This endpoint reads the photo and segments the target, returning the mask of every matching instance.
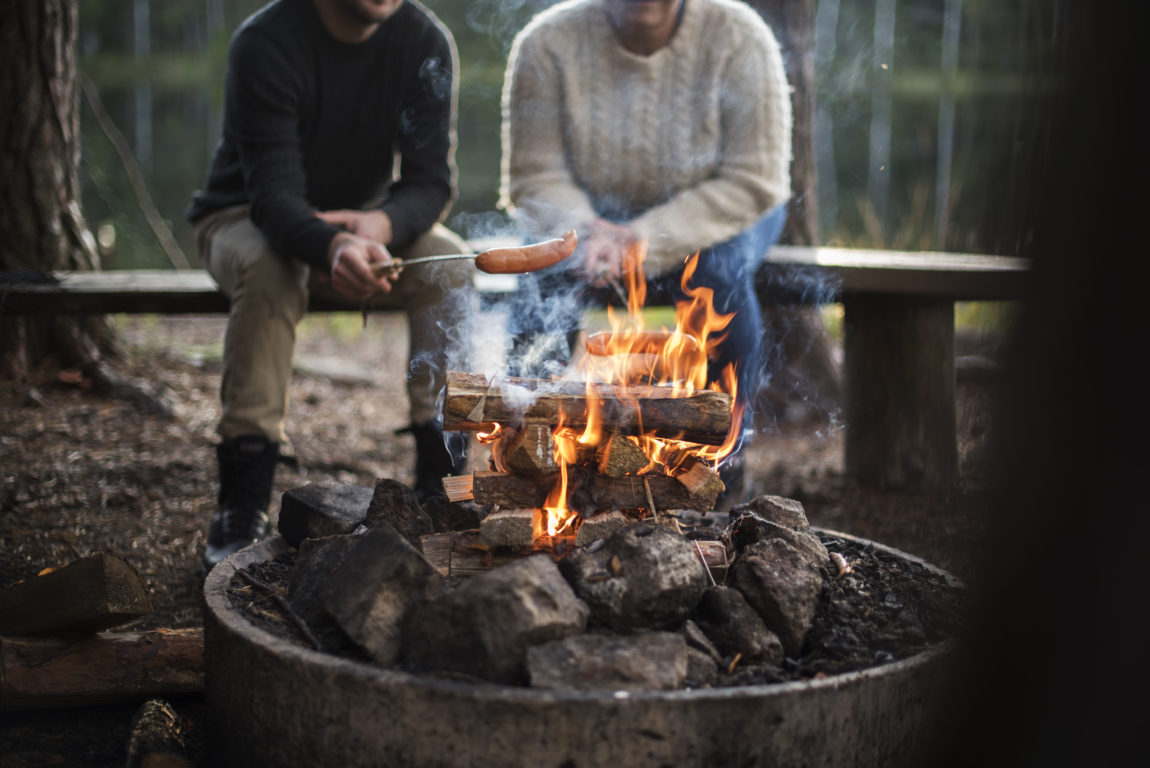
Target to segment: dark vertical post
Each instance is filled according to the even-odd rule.
[[[756,9],[772,29],[782,49],[787,76],[792,89],[793,124],[791,178],[792,191],[787,224],[781,238],[783,242],[798,245],[814,245],[819,241],[814,140],[815,100],[814,71],[815,0],[751,0],[747,3]],[[769,390],[760,400],[759,411],[768,411],[785,407],[785,400],[795,397],[833,411],[840,398],[839,376],[818,307],[765,305],[763,309],[764,323],[778,334],[777,349],[768,351],[768,363],[772,372]]]
[[[956,400],[953,302],[871,297],[852,297],[845,301],[844,375],[849,386],[846,413],[847,422],[845,456],[847,474],[864,485],[886,490],[948,491],[953,485],[957,472]]]

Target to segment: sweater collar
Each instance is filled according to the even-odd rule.
[[[683,41],[693,37],[692,31],[697,22],[700,12],[697,6],[703,0],[685,0],[680,7],[675,29],[668,43],[650,55],[642,55],[631,52],[622,46],[615,35],[605,5],[600,7],[600,21],[610,38],[613,48],[624,60],[637,63],[645,62],[653,66],[661,62],[668,57],[681,55],[684,47],[691,44]]]

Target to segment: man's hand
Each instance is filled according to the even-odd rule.
[[[389,245],[393,236],[391,221],[387,214],[378,210],[365,211],[353,210],[334,210],[320,212],[315,215],[330,224],[341,227],[351,233],[384,245]]]
[[[613,280],[619,280],[622,276],[624,257],[627,249],[637,241],[637,237],[629,227],[597,218],[583,228],[590,233],[580,239],[579,247],[583,252],[583,277],[590,284],[599,287],[606,285]]]
[[[342,294],[355,301],[362,301],[379,292],[390,292],[391,284],[387,277],[377,277],[372,273],[371,265],[379,263],[385,264],[391,261],[392,257],[384,245],[372,239],[349,233],[338,233],[329,247],[328,258],[332,286]]]

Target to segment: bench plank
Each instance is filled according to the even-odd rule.
[[[810,278],[822,280],[821,290],[815,290],[813,300],[819,304],[856,294],[900,295],[957,300],[1006,300],[1022,298],[1029,278],[1029,265],[1025,259],[975,254],[810,247],[778,245],[772,249],[758,279],[760,288],[777,287],[785,292],[789,282],[792,292],[798,289],[811,293]]]
[[[1006,257],[935,252],[908,252],[854,249],[775,246],[757,281],[764,299],[776,303],[830,303],[851,295],[877,295],[930,297],[946,300],[1009,300],[1023,297],[1029,273],[1025,260]],[[23,274],[0,273],[0,314],[158,313],[162,314],[227,313],[228,303],[204,269],[187,270],[114,270],[95,272],[55,272],[38,282]],[[314,299],[309,305],[310,311],[355,311],[359,307]],[[476,283],[482,293],[503,293],[515,288],[504,279]]]

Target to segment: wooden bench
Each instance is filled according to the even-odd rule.
[[[1021,259],[967,254],[776,246],[757,277],[757,288],[763,302],[822,304],[840,302],[844,305],[844,378],[847,384],[844,420],[846,424],[845,472],[867,486],[889,489],[948,490],[957,476],[954,302],[968,300],[1017,300],[1025,297],[1029,271]],[[56,273],[52,282],[12,281],[12,274],[0,273],[0,314],[109,314],[122,313],[192,314],[227,312],[228,302],[203,270],[125,270],[121,271]],[[515,288],[504,276],[480,275],[476,288],[489,299]],[[313,311],[349,311],[349,306],[315,301],[308,308]]]

